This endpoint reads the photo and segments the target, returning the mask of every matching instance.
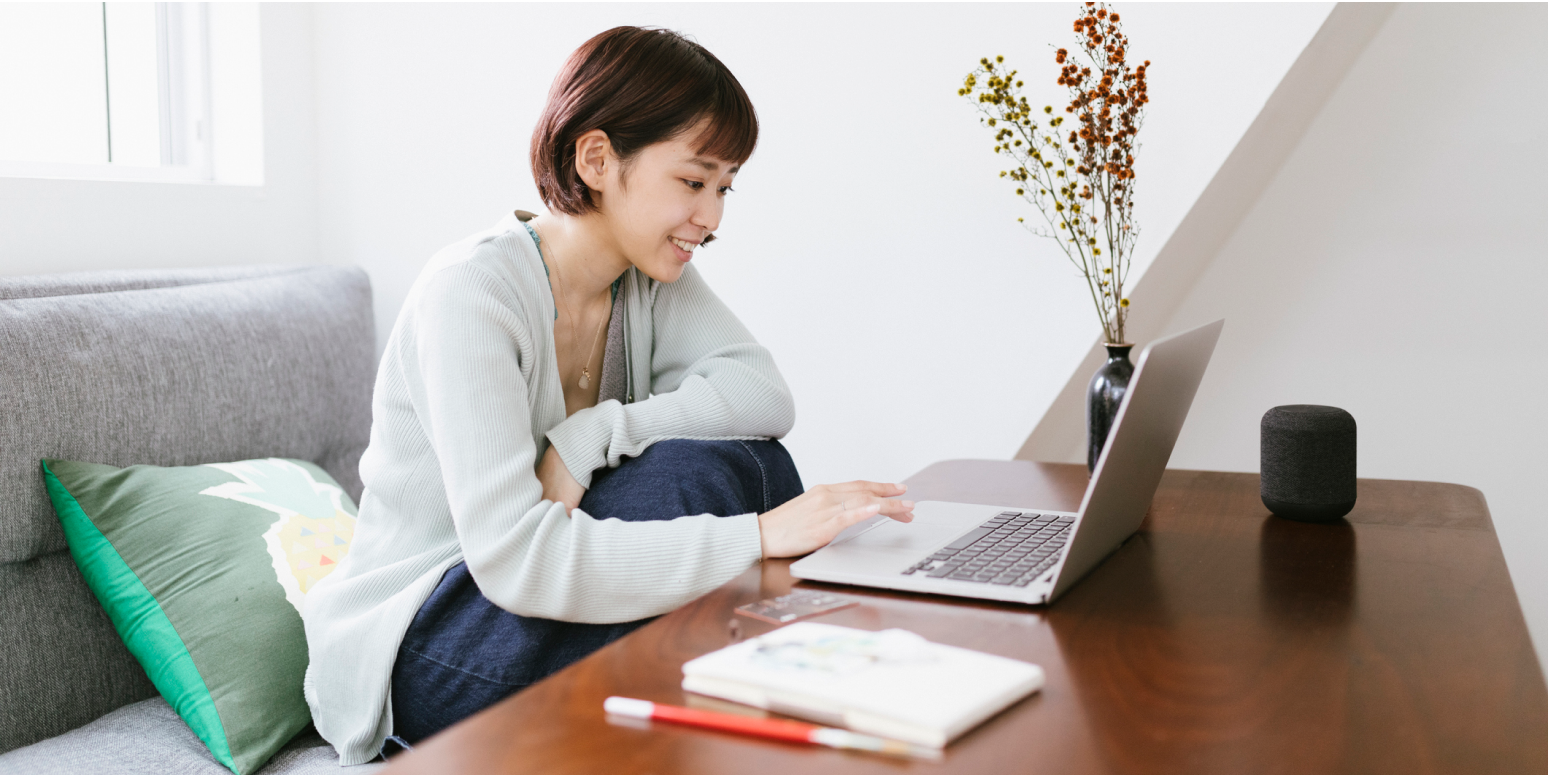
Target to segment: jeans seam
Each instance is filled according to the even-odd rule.
[[[422,659],[440,666],[478,679],[489,683],[504,687],[527,687],[529,683],[515,683],[507,682],[486,676],[442,661],[406,645],[402,645],[402,649]]]
[[[762,499],[764,507],[763,512],[769,511],[772,507],[770,503],[768,482],[765,467],[755,451],[744,441],[737,441],[749,454],[754,460],[759,467],[762,486]]]

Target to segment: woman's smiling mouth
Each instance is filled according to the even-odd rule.
[[[688,242],[675,237],[669,236],[669,240],[677,249],[679,253],[679,259],[686,262],[692,257],[693,250],[697,247],[698,243]]]

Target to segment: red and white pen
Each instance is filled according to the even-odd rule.
[[[605,699],[604,709],[607,713],[627,717],[664,721],[785,741],[822,745],[834,748],[857,750],[905,757],[938,760],[942,757],[939,750],[903,742],[795,721],[752,717],[708,711],[615,696]]]

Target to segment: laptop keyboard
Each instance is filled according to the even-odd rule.
[[[1067,541],[1075,517],[1005,511],[904,571],[903,576],[919,573],[932,577],[998,585],[1025,586],[1052,567]]]

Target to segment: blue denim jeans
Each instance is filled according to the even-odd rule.
[[[387,747],[412,745],[576,661],[650,620],[610,624],[585,624],[521,616],[499,608],[482,595],[463,562],[448,570],[413,620],[402,641],[392,675],[393,738]],[[626,458],[618,468],[597,470],[580,506],[595,518],[634,521],[667,520],[686,515],[710,514],[725,516],[767,511],[804,492],[794,461],[778,441],[668,440],[655,443],[637,458]]]

